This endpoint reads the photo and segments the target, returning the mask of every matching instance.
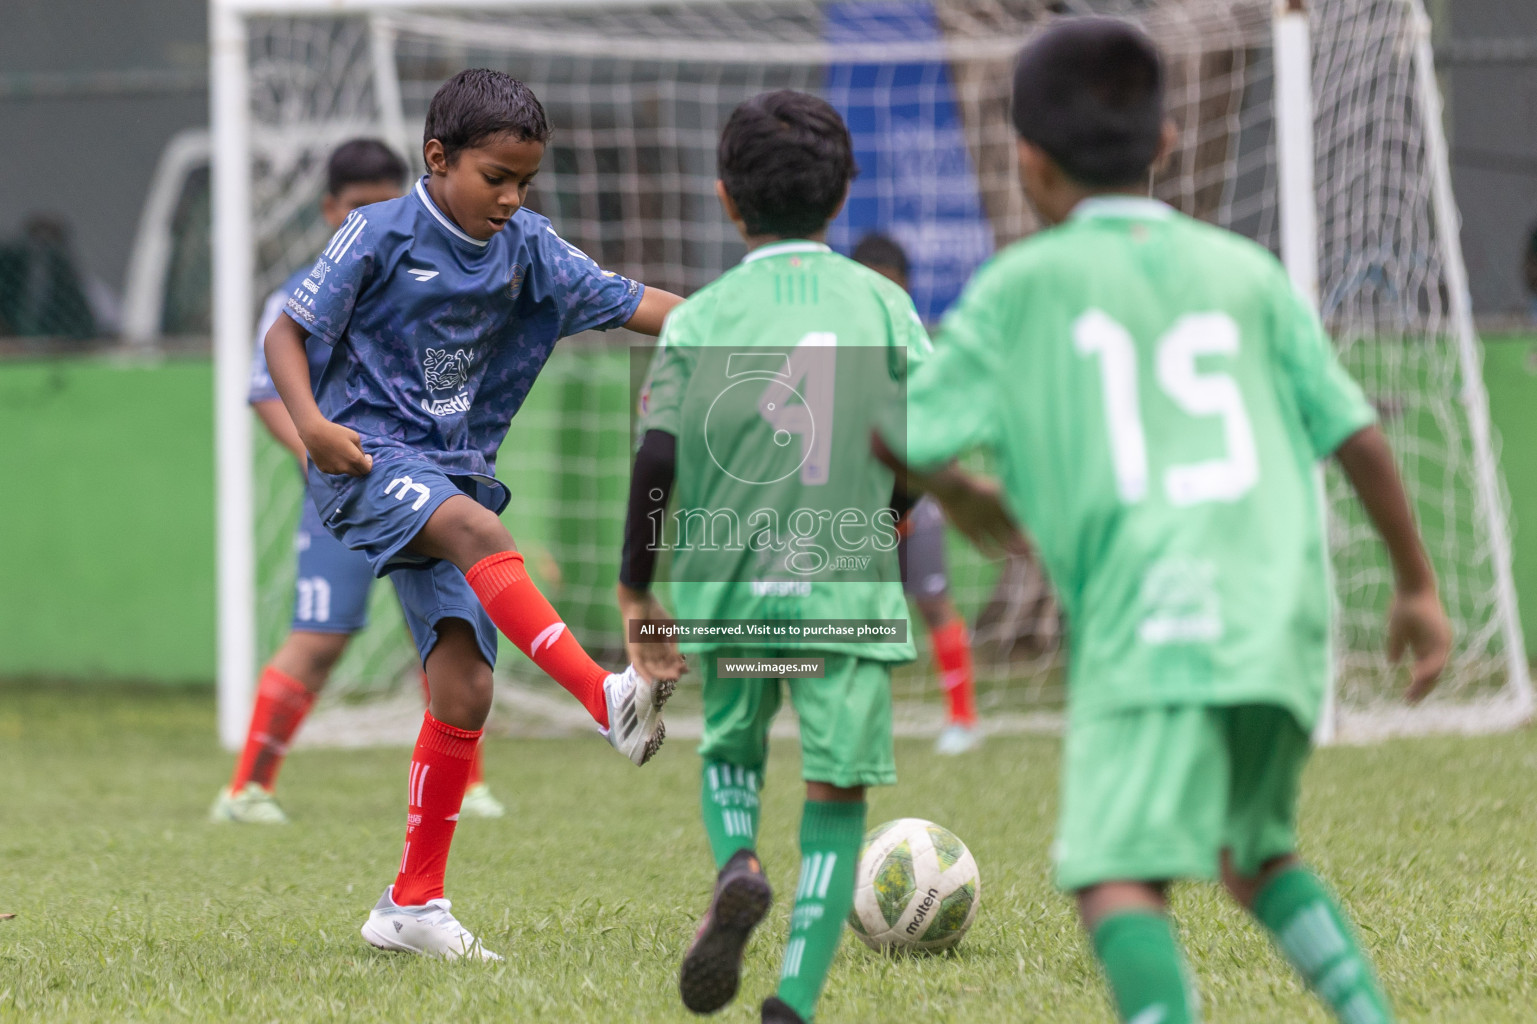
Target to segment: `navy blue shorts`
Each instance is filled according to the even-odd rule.
[[[385,461],[376,453],[372,472],[362,477],[325,474],[310,464],[307,487],[325,528],[347,547],[363,554],[377,577],[401,568],[428,566],[436,560],[405,550],[438,507],[450,497],[463,494],[499,514],[511,496],[500,482],[488,477],[448,476],[437,465],[419,456],[392,457]]]
[[[936,500],[925,494],[908,513],[907,528],[899,543],[899,561],[902,567],[904,591],[910,598],[929,598],[943,596],[947,591],[947,578],[944,552],[945,517]]]
[[[348,549],[362,556],[375,576],[391,575],[402,604],[406,621],[423,663],[437,642],[437,625],[447,617],[468,621],[475,630],[478,646],[490,665],[496,664],[497,631],[459,569],[450,563],[417,555],[405,550],[435,510],[451,496],[462,493],[497,513],[507,504],[509,494],[499,482],[487,477],[450,477],[428,460],[415,456],[381,460],[376,453],[372,471],[363,477],[323,474],[311,464],[308,489],[325,529]]]
[[[295,538],[297,568],[294,609],[291,628],[297,631],[350,634],[362,630],[367,625],[367,610],[374,574],[365,556],[349,549],[325,529],[313,502],[305,500]]]
[[[456,618],[467,621],[474,631],[478,648],[488,664],[495,667],[499,633],[462,573],[451,563],[439,560],[428,566],[396,569],[390,573],[402,606],[406,623],[423,664],[438,641],[437,627],[443,620]]]

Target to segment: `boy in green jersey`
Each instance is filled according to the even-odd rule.
[[[1334,455],[1386,544],[1398,584],[1387,624],[1390,657],[1413,649],[1411,701],[1429,692],[1446,661],[1451,632],[1390,451],[1360,390],[1340,366],[1320,324],[1269,252],[1235,235],[1191,220],[1144,195],[1151,170],[1174,143],[1162,110],[1163,76],[1158,54],[1144,34],[1120,22],[1086,17],[1060,22],[1025,48],[1015,72],[1013,108],[1024,189],[1049,228],[1001,253],[979,271],[945,324],[944,342],[915,376],[908,395],[905,447],[883,431],[876,449],[944,503],[959,528],[981,543],[1019,544],[1014,516],[1030,531],[1071,623],[1072,649],[1059,827],[1053,854],[1058,885],[1074,894],[1122,1019],[1140,1024],[1192,1022],[1200,1013],[1168,918],[1167,887],[1174,879],[1221,879],[1341,1021],[1380,1024],[1394,1018],[1370,963],[1336,899],[1294,853],[1298,785],[1330,674],[1330,584],[1315,461]],[[951,460],[974,445],[992,449],[1001,471],[999,484],[966,475]]]
[[[709,620],[741,634],[691,646],[703,677],[702,814],[719,875],[710,906],[681,966],[680,989],[685,1006],[697,1013],[714,1012],[735,997],[746,941],[769,907],[772,894],[755,851],[769,729],[786,687],[798,713],[806,798],[800,833],[801,873],[778,993],[762,1004],[763,1022],[810,1022],[848,914],[865,821],[865,787],[895,782],[891,721],[890,668],[914,658],[896,554],[894,475],[869,452],[869,435],[879,414],[902,395],[908,363],[928,353],[928,338],[905,291],[880,275],[831,251],[822,240],[856,173],[849,133],[835,109],[812,95],[782,90],[752,98],[732,112],[720,139],[718,195],[750,250],[742,263],[690,298],[667,322],[641,398],[640,441],[631,488],[619,597],[626,623],[667,616],[648,591],[658,550],[671,551],[671,591],[679,620]],[[676,673],[675,650],[632,642],[634,656]],[[835,632],[796,637],[819,621],[842,620]],[[861,624],[891,627],[872,642],[854,632]],[[669,496],[675,500],[671,531],[662,530]]]

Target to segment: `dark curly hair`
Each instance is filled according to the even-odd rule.
[[[849,131],[837,111],[821,98],[791,89],[759,94],[736,107],[723,129],[718,148],[718,175],[752,235],[788,238],[808,236],[822,231],[838,210],[857,171]]]

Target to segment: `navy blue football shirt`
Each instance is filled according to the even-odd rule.
[[[523,208],[487,242],[466,235],[429,197],[423,177],[405,197],[353,210],[309,272],[289,294],[284,311],[312,336],[336,348],[315,389],[321,414],[360,433],[363,448],[378,461],[420,454],[450,475],[491,476],[498,446],[558,339],[584,331],[622,326],[636,313],[644,286],[600,268],[593,260],[558,236],[546,218]]]

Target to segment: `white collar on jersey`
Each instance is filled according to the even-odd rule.
[[[1070,219],[1108,217],[1142,219],[1165,219],[1174,213],[1173,208],[1161,201],[1149,197],[1129,195],[1103,195],[1090,197],[1080,201],[1070,213]]]
[[[762,246],[748,253],[741,261],[743,265],[764,258],[793,253],[830,252],[831,248],[827,244],[811,241],[791,240]]]
[[[425,177],[417,181],[414,191],[415,195],[430,214],[438,221],[441,226],[455,237],[467,243],[482,249],[489,245],[489,240],[478,240],[471,237],[456,225],[438,208],[426,190]]]

